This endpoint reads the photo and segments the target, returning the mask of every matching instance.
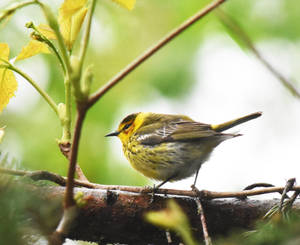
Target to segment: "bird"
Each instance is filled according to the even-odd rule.
[[[242,135],[237,133],[222,133],[226,130],[243,123],[261,116],[263,112],[257,112],[229,121],[219,124],[208,124],[195,121],[186,115],[161,114],[149,112],[140,112],[130,114],[123,119],[119,125],[116,131],[105,135],[106,137],[117,136],[121,141],[124,154],[129,161],[132,167],[145,176],[162,182],[154,188],[158,189],[166,183],[181,180],[195,175],[194,183],[192,187],[196,185],[199,170],[202,164],[208,159],[214,148],[224,141]]]

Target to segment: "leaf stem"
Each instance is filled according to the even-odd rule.
[[[7,65],[6,67],[11,70],[17,73],[27,80],[36,90],[45,100],[50,106],[57,115],[58,115],[58,108],[56,104],[53,99],[49,96],[49,94],[45,91],[30,77],[25,73],[13,65],[9,62],[2,59],[0,59],[2,61],[6,63]]]
[[[34,0],[30,0],[28,1],[21,2],[19,3],[15,3],[13,4],[9,7],[0,13],[0,23],[6,18],[10,16],[12,14],[17,10],[24,7],[32,4],[36,4],[36,1]]]
[[[36,26],[32,23],[29,28],[32,28],[35,32],[39,34],[43,41],[49,46],[56,56],[60,63],[63,70],[64,74],[66,73],[66,66],[61,56],[58,51],[54,45],[46,36],[42,34]]]

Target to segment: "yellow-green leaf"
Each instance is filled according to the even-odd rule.
[[[88,9],[87,8],[83,8],[74,14],[74,15],[72,19],[72,26],[71,35],[71,39],[70,41],[72,45],[75,41],[79,33],[83,22],[86,15]]]
[[[0,43],[0,58],[5,60],[7,61],[9,57],[9,48],[8,44],[4,43]],[[0,60],[0,64],[2,63]]]
[[[79,33],[87,11],[86,4],[87,0],[65,0],[63,4],[61,6],[59,10],[59,15],[58,20],[61,32],[67,46],[68,50],[71,50],[74,43]]]
[[[49,39],[57,39],[55,34],[53,30],[52,31],[51,27],[45,24],[40,24],[37,28],[43,35]]]
[[[28,44],[27,46],[23,47],[21,53],[17,56],[16,61],[25,59],[31,57],[40,53],[50,53],[50,52],[46,44],[42,42],[40,42],[36,40],[31,40]]]
[[[176,230],[181,226],[188,227],[188,221],[186,216],[183,212],[179,205],[173,200],[170,200],[167,204],[167,208],[159,211],[149,211],[145,216],[148,222],[152,223],[152,224],[171,229]]]
[[[134,8],[136,1],[137,0],[111,0],[117,3],[123,7],[129,10],[132,10]]]
[[[17,89],[17,83],[14,75],[12,71],[6,68],[1,68],[1,65],[5,64],[4,63],[4,62],[0,60],[0,112],[5,108],[9,101],[14,95],[14,94]],[[8,61],[9,53],[9,49],[8,45],[4,43],[0,43],[0,58]]]

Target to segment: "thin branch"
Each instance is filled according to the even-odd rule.
[[[41,170],[42,171],[35,171],[15,170],[0,167],[0,174],[7,174],[17,176],[25,176],[30,178],[35,181],[43,180],[50,181],[57,184],[61,186],[66,186],[67,180],[67,178],[55,173],[50,172]],[[92,189],[96,189],[98,184],[94,184],[87,181],[74,180],[74,182],[75,186],[79,186],[88,188]]]
[[[237,198],[247,196],[254,196],[263,194],[276,193],[282,193],[285,187],[269,187],[256,190],[246,190],[235,192],[217,192],[205,190],[200,191],[197,193],[191,190],[161,189],[156,190],[155,194],[170,195],[186,196],[193,197],[197,197],[200,195],[201,198],[208,199],[233,198]],[[0,173],[21,176],[27,175],[28,177],[35,176],[34,180],[47,180],[52,181],[58,184],[63,186],[66,184],[67,178],[50,172],[44,171],[31,171],[13,170],[4,168],[0,168]],[[101,189],[109,191],[121,191],[148,194],[146,193],[152,194],[152,190],[148,188],[142,187],[129,186],[111,185],[104,185],[88,182],[78,180],[74,180],[74,185],[94,189]],[[289,191],[300,191],[300,186],[293,186]]]
[[[69,160],[70,156],[70,153],[71,145],[68,141],[67,143],[59,143],[59,147],[63,155]],[[89,182],[88,179],[87,179],[79,165],[78,161],[76,165],[76,172],[79,179],[80,180],[87,182]]]
[[[193,24],[205,16],[224,2],[227,0],[218,0],[209,4],[204,8],[194,15],[168,34],[156,44],[150,48],[144,53],[137,58],[114,77],[110,81],[91,96],[88,102],[88,107],[91,107],[95,103],[109,90],[145,61],[155,53],[180,34]]]
[[[300,92],[294,85],[270,64],[261,54],[258,50],[253,43],[251,39],[248,35],[234,19],[222,10],[218,9],[216,12],[217,15],[225,26],[227,26],[232,32],[236,34],[236,35],[256,57],[281,83],[282,85],[290,91],[292,95],[299,99],[300,99]]]
[[[32,85],[36,90],[45,100],[47,102],[57,115],[58,115],[58,109],[56,104],[52,98],[44,90],[30,77],[25,73],[9,62],[4,60],[0,58],[0,60],[6,63],[7,65],[7,69],[14,71],[20,75]]]

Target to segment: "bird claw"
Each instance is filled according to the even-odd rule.
[[[195,192],[196,195],[201,199],[201,198],[203,195],[202,191],[200,191],[194,184],[190,186],[192,187],[191,188],[193,192]]]
[[[149,204],[152,204],[154,201],[155,193],[158,189],[154,184],[153,187],[149,186],[145,186],[142,191],[142,193],[148,194],[149,193],[151,194],[151,198],[150,199]]]

